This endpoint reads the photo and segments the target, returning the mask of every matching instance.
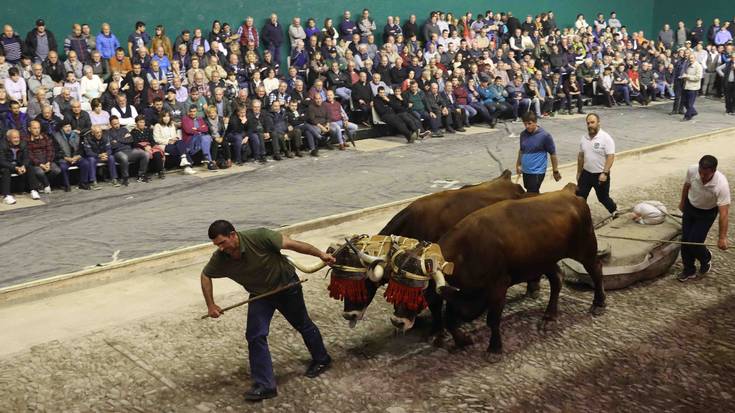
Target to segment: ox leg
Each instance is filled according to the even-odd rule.
[[[601,315],[604,311],[606,304],[606,296],[604,290],[604,285],[602,273],[602,262],[595,257],[593,260],[584,266],[591,278],[595,289],[593,303],[589,311],[594,315]]]
[[[431,328],[429,332],[429,338],[433,338],[433,346],[442,347],[446,338],[444,327],[443,306],[443,299],[435,292],[430,282],[429,286],[424,292],[432,318]]]
[[[491,363],[499,362],[502,358],[502,341],[500,331],[500,323],[506,299],[507,289],[498,287],[493,295],[489,296],[489,303],[487,315],[487,325],[491,330],[491,334],[488,348],[486,358]]]
[[[527,282],[527,288],[526,297],[528,298],[535,299],[539,298],[540,294],[540,276],[538,279],[530,281]]]
[[[461,316],[456,305],[450,302],[447,302],[445,317],[446,327],[449,332],[452,336],[456,348],[461,349],[472,344],[472,339],[466,334],[459,330],[459,326],[461,322]]]
[[[560,272],[558,266],[555,266],[552,270],[546,273],[548,279],[550,284],[550,298],[544,315],[539,327],[540,330],[547,330],[552,322],[556,321],[558,313],[558,301],[562,283]]]

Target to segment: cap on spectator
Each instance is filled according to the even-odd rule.
[[[176,93],[176,89],[172,86],[171,86],[167,88],[167,92],[171,92]]]
[[[484,74],[483,74],[479,76],[479,78],[481,83],[485,82],[489,82],[489,80],[490,80],[488,76]]]
[[[37,19],[35,23],[37,27],[41,26],[45,26],[45,21],[42,19]]]

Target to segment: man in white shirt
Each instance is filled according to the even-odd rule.
[[[613,164],[615,156],[615,145],[611,136],[600,128],[600,117],[594,113],[589,113],[586,118],[588,133],[581,139],[577,165],[577,183],[578,187],[576,195],[587,199],[590,191],[594,188],[598,199],[612,215],[617,209],[616,203],[609,197],[610,179],[610,170]]]
[[[696,58],[693,54],[689,56],[689,64],[681,78],[684,80],[684,94],[686,101],[687,110],[684,116],[683,120],[688,121],[698,114],[694,107],[695,101],[701,87],[701,83],[703,75],[703,69]]]
[[[710,155],[704,155],[697,164],[689,167],[683,187],[679,209],[683,212],[682,227],[682,242],[704,243],[715,218],[719,215],[719,228],[718,247],[722,250],[728,249],[728,241],[727,237],[729,205],[731,200],[729,185],[727,179],[721,172],[717,171],[717,159]],[[700,274],[704,274],[711,270],[712,255],[705,245],[682,245],[681,252],[683,270],[678,279],[683,282],[697,277],[695,262],[700,261]]]

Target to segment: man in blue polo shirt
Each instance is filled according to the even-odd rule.
[[[547,168],[547,154],[550,155],[554,180],[558,181],[562,178],[558,170],[558,163],[555,146],[552,136],[546,131],[537,125],[537,115],[532,111],[528,111],[522,117],[525,129],[520,135],[520,146],[516,166],[517,173],[523,175],[523,184],[527,192],[532,193],[538,193],[541,185],[544,179]]]

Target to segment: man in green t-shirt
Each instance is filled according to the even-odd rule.
[[[253,295],[260,295],[298,280],[295,269],[281,253],[282,248],[314,256],[331,265],[335,262],[334,257],[321,251],[308,243],[292,240],[288,237],[272,230],[261,228],[238,232],[229,221],[219,220],[211,223],[207,235],[218,248],[202,271],[201,278],[202,292],[211,317],[216,318],[221,315],[221,308],[214,303],[211,278],[227,277],[240,284]],[[301,286],[296,285],[278,293],[253,302],[249,304],[246,329],[251,373],[254,382],[251,389],[245,393],[246,400],[257,401],[277,396],[275,378],[267,340],[270,323],[275,310],[279,311],[294,328],[299,331],[312,357],[312,361],[305,375],[311,378],[317,377],[329,367],[332,360],[326,350],[319,330],[310,318],[306,309]]]

